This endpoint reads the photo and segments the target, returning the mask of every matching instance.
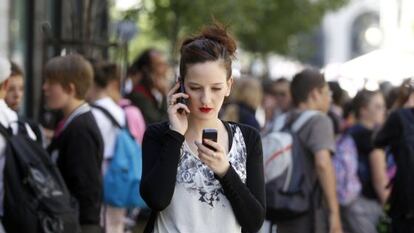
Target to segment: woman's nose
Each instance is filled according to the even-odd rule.
[[[201,100],[202,104],[208,105],[209,103],[210,105],[211,99],[211,95],[210,91],[206,90],[202,92]]]

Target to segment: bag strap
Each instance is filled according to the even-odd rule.
[[[316,115],[320,113],[319,112],[314,110],[307,110],[309,111],[304,111],[304,112],[300,114],[300,116],[296,119],[291,127],[291,130],[294,132],[298,132],[308,121],[311,118]]]
[[[233,127],[230,123],[226,121],[222,121],[228,133],[229,147],[229,151],[232,147],[232,145],[235,131],[234,133],[233,128]]]
[[[113,116],[108,110],[101,106],[94,104],[89,105],[93,108],[100,110],[111,122],[112,124],[121,129],[123,128],[125,128],[120,125],[120,124]]]
[[[2,124],[0,122],[0,134],[4,136],[7,140],[8,139],[12,136],[11,128],[7,128]]]

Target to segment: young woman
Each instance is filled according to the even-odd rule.
[[[179,89],[179,82],[176,83],[168,95],[169,104],[168,113],[169,121],[149,126],[143,138],[143,170],[141,188],[141,194],[153,213],[145,231],[157,233],[192,232],[225,232],[229,233],[258,231],[262,224],[265,214],[264,184],[261,140],[257,131],[248,126],[222,121],[217,117],[226,96],[229,96],[232,83],[231,65],[236,47],[235,42],[220,25],[204,29],[200,35],[185,40],[181,48],[180,73],[186,93],[176,93]],[[201,141],[204,128],[215,128],[218,133],[217,143],[209,140],[203,141],[215,150],[208,149]],[[177,102],[180,97],[187,99],[187,105]]]
[[[377,91],[361,90],[356,96],[353,101],[354,108],[357,122],[354,126],[350,128],[348,132],[352,137],[355,143],[358,155],[358,175],[362,188],[360,196],[353,205],[355,207],[352,211],[352,219],[349,220],[349,224],[355,229],[351,232],[365,233],[363,232],[376,232],[376,226],[382,214],[382,206],[386,203],[390,191],[387,187],[389,181],[387,175],[386,155],[384,151],[380,149],[375,149],[372,141],[374,132],[384,123],[386,111],[385,101],[383,95]]]

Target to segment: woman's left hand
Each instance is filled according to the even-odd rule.
[[[217,143],[211,140],[206,139],[205,138],[204,143],[210,146],[216,150],[214,151],[208,148],[201,143],[197,141],[195,143],[198,148],[198,155],[199,159],[207,165],[217,176],[222,177],[226,174],[230,166],[230,164],[227,155],[226,155],[223,147]]]

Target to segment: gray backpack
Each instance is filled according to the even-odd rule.
[[[297,133],[308,120],[319,113],[315,111],[307,111],[302,113],[292,124],[286,124],[282,130],[275,130],[266,135],[262,138],[264,163],[264,168],[267,208],[267,219],[273,222],[279,222],[295,218],[309,211],[311,203],[311,196],[315,185],[313,179],[305,171],[305,148],[299,138]]]

